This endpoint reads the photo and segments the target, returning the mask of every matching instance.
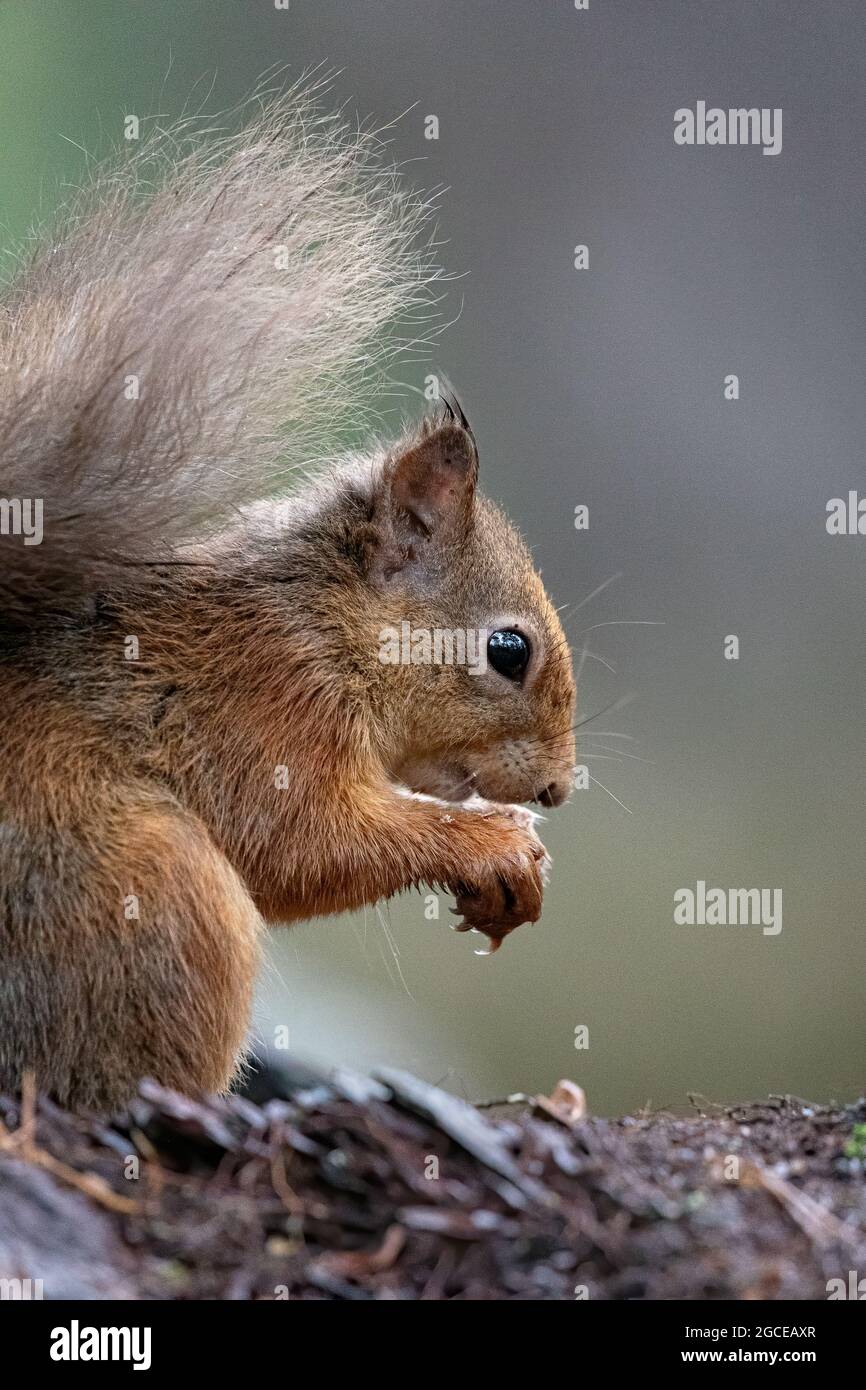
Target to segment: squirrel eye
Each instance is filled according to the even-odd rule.
[[[510,680],[518,681],[525,671],[530,659],[530,647],[526,638],[519,632],[507,629],[494,631],[490,636],[487,645],[487,655],[490,665],[498,672]]]

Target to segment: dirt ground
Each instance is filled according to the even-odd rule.
[[[375,1082],[343,1074],[294,1098],[258,1107],[241,1098],[189,1101],[146,1082],[128,1112],[108,1124],[67,1114],[43,1099],[0,1100],[0,1278],[43,1279],[44,1298],[299,1299],[827,1299],[828,1280],[866,1273],[866,1100],[840,1109],[782,1097],[725,1109],[703,1102],[688,1119],[662,1114],[576,1121],[567,1106],[537,1098],[482,1112],[402,1072],[386,1071]]]

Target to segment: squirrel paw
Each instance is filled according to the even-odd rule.
[[[536,921],[541,913],[543,890],[550,864],[549,856],[535,830],[535,824],[541,818],[524,806],[493,804],[474,797],[471,807],[486,820],[502,823],[502,852],[472,870],[465,879],[453,885],[458,913],[464,919],[455,925],[455,931],[477,931],[489,937],[489,949],[476,954],[487,955],[494,953],[508,934],[523,923]]]

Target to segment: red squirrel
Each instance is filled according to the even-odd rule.
[[[185,1092],[229,1088],[241,1065],[263,926],[355,909],[424,883],[454,894],[464,927],[482,931],[495,947],[512,928],[540,917],[545,854],[523,802],[560,805],[573,784],[575,691],[568,642],[526,547],[502,512],[478,493],[479,448],[450,390],[416,426],[348,457],[323,461],[321,439],[360,419],[393,354],[429,312],[438,277],[423,230],[428,208],[382,160],[379,145],[295,91],[263,109],[237,133],[214,139],[183,127],[154,137],[136,157],[103,174],[31,253],[7,291],[0,319],[3,528],[0,588],[0,695],[4,712],[0,769],[0,1091],[18,1088],[25,1069],[64,1104],[108,1109],[125,1102],[143,1075]],[[478,661],[382,659],[384,633],[473,634]],[[42,535],[15,525],[37,509]]]

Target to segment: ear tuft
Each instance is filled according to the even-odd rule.
[[[473,431],[458,397],[450,380],[440,373],[439,382],[439,396],[446,419],[459,425],[468,435],[477,454],[477,445]]]

